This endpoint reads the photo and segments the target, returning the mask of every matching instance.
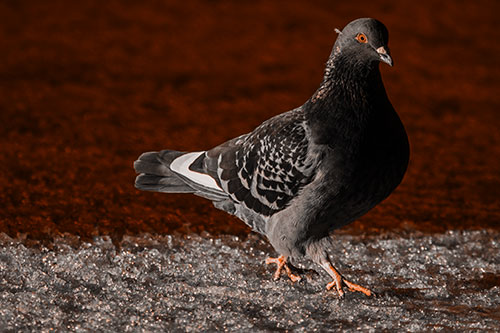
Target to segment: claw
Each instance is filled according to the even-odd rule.
[[[367,296],[371,296],[374,294],[370,290],[357,284],[351,282],[347,280],[343,277],[341,275],[329,262],[321,264],[321,265],[330,275],[333,279],[333,281],[327,284],[326,289],[331,290],[334,286],[338,293],[340,298],[343,298],[345,293],[344,294],[343,285],[346,285],[347,289],[353,292],[357,291],[363,293]]]
[[[282,269],[284,268],[288,276],[292,282],[296,282],[301,280],[301,277],[292,273],[290,268],[289,267],[286,262],[288,258],[283,255],[279,256],[281,257],[275,258],[267,258],[265,262],[267,264],[273,264],[271,263],[277,264],[277,268],[274,274],[273,275],[273,279],[277,281],[280,277]]]

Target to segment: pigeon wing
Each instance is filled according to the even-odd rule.
[[[296,109],[287,113],[279,115],[266,121],[252,132],[229,141],[207,152],[204,162],[206,173],[211,174],[233,201],[264,217],[268,217],[285,208],[294,197],[298,195],[300,189],[312,180],[317,161],[309,152],[309,141],[303,113]]]

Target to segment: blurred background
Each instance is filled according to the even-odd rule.
[[[403,183],[388,199],[358,221],[338,231],[342,233],[379,232],[390,230],[417,230],[425,232],[441,232],[452,229],[500,229],[500,68],[499,64],[500,44],[496,39],[500,4],[496,1],[382,1],[104,1],[0,1],[0,232],[42,241],[66,233],[88,239],[97,235],[109,235],[117,242],[125,235],[207,232],[245,236],[250,231],[241,221],[213,208],[210,202],[193,196],[139,192],[133,186],[135,174],[131,164],[142,152],[167,148],[181,150],[204,150],[251,130],[269,117],[300,105],[308,99],[320,83],[325,63],[336,37],[334,30],[359,17],[375,17],[389,28],[394,67],[380,66],[389,96],[405,125],[411,142],[411,162]]]

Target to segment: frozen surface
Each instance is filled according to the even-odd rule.
[[[223,330],[264,331],[280,329],[308,332],[316,330],[404,330],[411,331],[475,329],[497,331],[500,326],[500,233],[491,231],[455,231],[431,236],[413,233],[370,236],[339,235],[330,253],[338,268],[347,278],[369,287],[379,295],[370,298],[358,293],[347,292],[345,299],[339,300],[335,293],[324,289],[329,280],[323,272],[317,273],[309,269],[297,269],[304,279],[294,284],[283,277],[275,283],[271,278],[273,268],[263,263],[268,254],[274,254],[269,245],[254,234],[243,241],[234,236],[212,239],[206,235],[125,238],[118,249],[106,238],[96,238],[92,244],[69,237],[59,239],[49,248],[42,246],[25,246],[23,242],[0,234],[0,331],[38,331],[52,328],[80,331],[94,331]]]

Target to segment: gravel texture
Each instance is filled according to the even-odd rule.
[[[476,330],[497,331],[500,326],[500,234],[495,231],[454,231],[441,234],[426,235],[418,233],[367,235],[339,235],[330,253],[345,276],[372,289],[378,296],[369,298],[361,294],[348,292],[343,300],[324,288],[329,279],[323,272],[318,274],[305,263],[296,263],[298,273],[306,278],[294,284],[283,277],[276,282],[271,279],[273,268],[263,263],[267,255],[273,253],[269,244],[253,233],[245,241],[235,236],[224,236],[213,239],[208,235],[127,237],[116,247],[108,237],[95,238],[92,243],[83,242],[74,236],[59,238],[48,246],[26,246],[22,239],[14,240],[2,233],[0,239],[0,331],[47,331],[51,329],[78,331],[199,331],[252,331],[291,330],[299,332],[349,330],[378,331],[382,329],[411,331],[444,330]]]

